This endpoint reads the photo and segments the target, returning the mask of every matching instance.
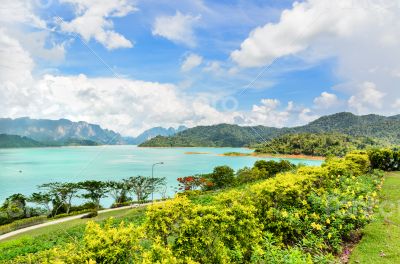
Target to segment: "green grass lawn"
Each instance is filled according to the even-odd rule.
[[[380,210],[377,210],[375,220],[366,227],[363,232],[363,237],[352,253],[350,259],[350,263],[384,263],[391,264],[400,263],[400,172],[386,173],[385,182],[382,189]]]
[[[62,245],[66,243],[79,243],[82,239],[86,222],[92,220],[98,222],[102,222],[111,217],[115,218],[116,223],[123,221],[139,224],[144,221],[145,213],[144,207],[139,209],[124,209],[100,214],[96,217],[91,219],[78,219],[33,230],[9,238],[0,242],[0,263],[4,263],[18,256],[37,252],[51,248],[55,246]]]

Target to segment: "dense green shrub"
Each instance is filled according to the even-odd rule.
[[[262,177],[265,179],[274,176],[279,173],[289,171],[295,168],[295,165],[286,160],[282,160],[278,162],[272,160],[270,161],[260,160],[255,162],[254,167],[255,168],[256,168],[261,171]]]
[[[386,171],[392,171],[399,170],[400,168],[400,152],[399,150],[391,149],[372,149],[368,151],[368,155],[371,163],[372,168],[376,169],[380,169]]]

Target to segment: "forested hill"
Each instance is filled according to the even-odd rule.
[[[72,138],[64,140],[56,141],[40,142],[27,137],[15,135],[0,134],[0,148],[21,148],[44,147],[50,147],[73,146],[96,146],[100,145],[96,142],[89,140],[80,139],[76,139]]]
[[[45,146],[41,143],[26,137],[16,136],[18,135],[12,135],[0,134],[0,148],[19,148],[38,147],[42,147]]]
[[[262,136],[268,135],[269,136],[273,135],[274,137],[280,134],[280,129],[261,126],[253,127],[241,127],[237,125],[221,124],[220,125],[208,126],[200,126],[183,131],[173,136],[166,137],[158,136],[140,145],[143,147],[172,147],[176,146],[191,147],[196,147],[200,146],[209,147],[240,147],[259,143],[260,142],[258,134]]]
[[[331,133],[333,132],[346,134],[354,136],[363,136],[373,138],[377,138],[381,141],[394,144],[400,144],[400,116],[384,117],[386,116],[372,115],[358,116],[347,112],[344,112],[322,117],[304,126],[289,128],[275,128],[263,126],[249,127],[243,127],[235,125],[220,124],[220,125],[194,127],[169,137],[156,137],[140,145],[143,147],[175,147],[179,146],[190,147],[195,147],[199,146],[208,147],[237,147],[250,146],[285,134],[306,133]]]
[[[381,147],[380,143],[368,137],[358,137],[337,133],[303,133],[299,134],[288,134],[275,138],[267,143],[263,143],[255,147],[255,152],[258,153],[299,155],[320,156],[327,156],[331,155],[338,156],[343,156],[354,150],[361,150],[370,147]]]
[[[322,117],[302,127],[293,128],[295,132],[337,132],[357,136],[364,136],[388,140],[391,142],[395,142],[399,143],[400,139],[400,115],[390,117],[386,117],[377,115],[371,115],[359,116],[346,112]]]

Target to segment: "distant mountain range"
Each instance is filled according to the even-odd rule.
[[[1,118],[0,121],[0,133],[5,134],[27,137],[39,142],[49,144],[66,141],[71,139],[86,140],[90,140],[102,144],[123,144],[124,140],[121,135],[111,130],[103,129],[98,125],[92,124],[85,122],[75,122],[65,119],[56,120],[40,119],[32,119],[26,117],[17,119]]]
[[[289,128],[276,128],[264,126],[244,127],[233,125],[224,124],[209,126],[200,126],[192,128],[168,137],[158,136],[139,145],[143,147],[175,147],[179,146],[186,147],[237,147],[252,146],[285,134],[304,133],[330,133],[335,132],[355,136],[361,136],[373,138],[392,144],[400,144],[400,115],[388,117],[376,115],[369,115],[359,116],[346,112],[334,114],[322,117],[304,126]]]
[[[183,125],[177,129],[157,127],[145,131],[137,137],[124,137],[118,133],[111,130],[101,128],[99,125],[87,123],[82,121],[78,122],[73,122],[66,119],[55,120],[41,119],[31,119],[27,117],[14,119],[6,118],[0,118],[0,134],[3,134],[2,142],[6,142],[6,136],[9,135],[8,140],[18,147],[51,146],[91,145],[107,145],[130,144],[134,145],[142,143],[158,135],[167,136],[173,135],[186,129]],[[4,143],[4,146],[11,146],[8,144]]]
[[[183,126],[181,126],[176,129],[171,127],[170,128],[156,127],[149,129],[145,131],[136,137],[131,139],[130,142],[132,144],[138,145],[153,138],[157,136],[171,136],[183,131],[187,129],[187,127]]]
[[[80,139],[69,139],[62,141],[54,142],[56,141],[50,142],[39,142],[30,138],[26,137],[22,137],[17,135],[0,134],[0,148],[20,148],[43,147],[48,147],[71,146],[95,146],[99,145],[98,143],[90,140]]]
[[[285,134],[306,133],[341,133],[353,136],[361,136],[373,138],[391,144],[400,144],[400,115],[387,117],[376,115],[369,115],[359,116],[346,112],[324,116],[304,126],[289,128],[278,128],[263,126],[246,126],[242,127],[237,125],[222,124],[210,126],[200,126],[188,129],[183,126],[176,129],[157,127],[145,131],[137,137],[125,137],[114,131],[102,128],[98,125],[85,122],[75,122],[65,119],[56,120],[21,118],[14,119],[0,118],[0,134],[4,134],[1,138],[0,147],[12,147],[12,145],[19,147],[87,145],[105,145],[126,144],[139,145],[143,147],[173,147],[177,146],[192,147],[237,147],[252,146]]]

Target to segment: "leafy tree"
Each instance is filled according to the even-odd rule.
[[[104,182],[100,181],[88,180],[89,181],[80,182],[76,185],[78,185],[80,189],[81,189],[87,192],[83,194],[80,196],[86,199],[90,199],[95,205],[97,210],[100,206],[100,199],[106,197],[107,197],[107,184]]]
[[[136,177],[131,177],[125,181],[127,188],[128,192],[130,192],[137,196],[137,201],[141,201],[140,202],[144,201],[148,198],[150,194],[155,192],[160,187],[164,185],[165,185],[165,178],[155,178],[140,176],[134,176]]]
[[[40,206],[44,206],[47,211],[50,212],[52,211],[51,208],[50,204],[52,200],[52,198],[50,194],[48,193],[39,192],[37,193],[32,193],[30,197],[29,195],[28,201],[39,205]]]
[[[122,182],[113,181],[109,181],[105,183],[107,184],[106,185],[108,193],[113,197],[115,205],[116,204],[120,204],[128,201],[129,199],[129,197],[127,195],[127,187],[126,183],[122,181]]]
[[[261,173],[264,176],[261,178],[268,178],[274,176],[278,173],[289,171],[295,168],[295,165],[286,160],[282,160],[278,162],[272,160],[270,161],[260,160],[255,162],[254,167],[258,169]]]
[[[191,176],[181,177],[176,180],[179,182],[179,190],[189,191],[190,190],[195,190],[200,189],[207,185],[208,182],[206,178],[201,175],[193,175],[195,176]]]
[[[217,166],[219,167],[215,167],[212,173],[203,176],[207,179],[212,183],[212,187],[208,187],[205,189],[220,189],[225,188],[231,186],[235,184],[235,173],[233,169],[228,166]]]
[[[253,182],[261,179],[262,174],[260,170],[256,167],[251,168],[247,167],[244,168],[240,169],[239,169],[236,174],[237,181],[240,183],[244,183]]]
[[[63,208],[67,214],[70,212],[72,198],[76,196],[76,195],[79,190],[79,186],[75,183],[64,183],[54,182],[40,185],[39,188],[45,190],[51,197],[53,206],[53,210],[52,215],[57,215]]]
[[[26,204],[27,198],[23,195],[19,193],[18,194],[14,194],[6,198],[4,204],[3,202],[2,208],[7,215],[9,219],[18,219],[27,217],[27,209]]]

